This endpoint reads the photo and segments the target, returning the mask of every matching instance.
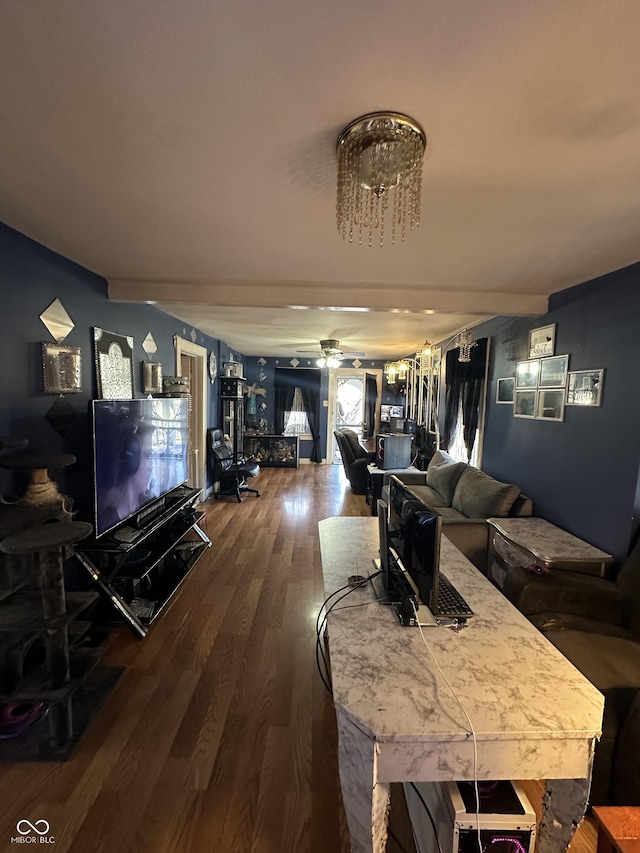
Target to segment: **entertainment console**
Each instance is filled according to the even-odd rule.
[[[201,494],[200,490],[180,485],[143,511],[98,539],[84,540],[76,549],[76,556],[100,591],[104,599],[126,622],[135,635],[143,639],[148,632],[148,627],[163,610],[204,551],[212,544],[199,524],[205,513],[196,511],[195,506]]]

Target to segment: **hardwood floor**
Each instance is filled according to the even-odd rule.
[[[247,496],[241,505],[230,499],[207,503],[207,532],[214,543],[189,576],[170,607],[141,642],[123,627],[110,633],[103,663],[128,666],[127,672],[66,763],[3,764],[0,781],[0,851],[15,851],[16,822],[48,820],[55,853],[312,853],[347,853],[349,846],[338,781],[335,715],[331,700],[317,673],[315,662],[315,618],[323,597],[317,522],[331,515],[369,515],[364,497],[352,495],[339,466],[304,465],[298,469],[263,469],[258,483],[263,497]],[[388,842],[388,853],[415,853],[400,788],[393,786],[390,826],[394,835]],[[594,853],[596,841],[591,823],[574,842],[573,853]]]

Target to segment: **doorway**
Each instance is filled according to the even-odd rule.
[[[374,436],[379,421],[381,370],[366,371],[353,368],[338,368],[329,373],[329,394],[327,422],[327,463],[332,464],[341,464],[341,458],[333,431],[348,427],[357,434],[359,441],[363,441],[366,418],[365,408],[367,375],[375,376],[376,392],[375,416],[371,431]]]
[[[176,374],[189,377],[191,398],[191,409],[189,421],[189,477],[188,482],[191,487],[204,490],[206,482],[206,427],[207,393],[206,368],[207,349],[175,335],[174,339],[176,351]]]

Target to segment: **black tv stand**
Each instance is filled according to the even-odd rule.
[[[139,514],[132,524],[130,519],[107,536],[83,541],[76,549],[76,556],[102,594],[103,612],[119,614],[136,636],[143,639],[148,632],[150,624],[159,616],[202,554],[212,543],[198,524],[205,514],[195,508],[201,494],[200,490],[182,486],[171,492],[149,508],[142,520]]]

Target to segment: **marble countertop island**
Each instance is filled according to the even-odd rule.
[[[476,614],[460,632],[446,627],[402,628],[392,608],[376,603],[370,585],[354,591],[330,613],[327,626],[334,700],[338,718],[341,780],[354,851],[380,851],[384,849],[388,784],[395,781],[490,780],[518,778],[572,780],[554,784],[555,800],[553,816],[541,830],[538,852],[564,850],[585,809],[595,739],[601,732],[603,697],[447,539],[442,537],[441,569],[469,603]],[[344,585],[351,574],[370,574],[377,551],[377,518],[329,518],[319,523],[325,597]],[[569,824],[562,833],[554,824]]]

